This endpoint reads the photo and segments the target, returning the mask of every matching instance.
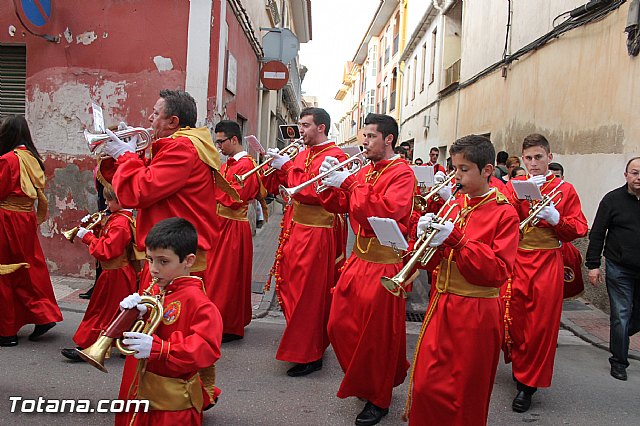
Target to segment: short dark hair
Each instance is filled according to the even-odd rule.
[[[365,119],[365,125],[374,124],[377,126],[377,131],[381,133],[385,139],[389,134],[393,135],[392,144],[392,148],[396,148],[395,147],[398,137],[399,130],[397,122],[393,117],[383,114],[369,113]]]
[[[188,92],[180,90],[175,90],[165,89],[160,91],[159,96],[165,100],[165,110],[164,112],[166,116],[178,116],[180,127],[195,127],[197,120],[197,108],[195,100]]]
[[[555,162],[552,162],[548,164],[548,169],[552,171],[560,171],[561,175],[564,175],[564,170],[563,166],[559,163]]]
[[[435,147],[431,147],[429,151],[430,154],[432,152],[435,151],[439,153],[440,152],[439,148]]]
[[[171,250],[179,257],[179,261],[183,262],[186,256],[190,254],[196,254],[198,239],[197,232],[193,224],[185,219],[177,217],[172,217],[158,222],[153,226],[147,235],[145,241],[145,247],[151,250],[162,249],[167,249]]]
[[[398,146],[394,148],[394,153],[399,155],[403,155],[406,157],[408,152],[407,149],[402,146]]]
[[[242,132],[240,126],[237,122],[230,120],[222,120],[215,125],[214,133],[220,132],[224,133],[226,138],[231,138],[235,136],[240,144],[242,144]]]
[[[324,124],[325,126],[324,134],[328,137],[331,124],[331,120],[330,116],[327,111],[322,108],[314,107],[307,107],[302,110],[300,114],[300,118],[309,115],[313,117],[314,124],[317,126]]]
[[[6,154],[22,144],[31,152],[38,162],[42,170],[45,170],[44,164],[42,159],[36,148],[31,135],[28,124],[24,116],[18,115],[9,115],[0,121],[0,156]]]
[[[497,154],[496,159],[497,164],[501,164],[506,163],[507,158],[508,160],[509,155],[507,152],[503,151],[499,151]]]
[[[526,171],[523,167],[517,166],[519,167],[515,167],[512,169],[509,177],[511,178],[515,178],[517,174],[518,171]]]
[[[540,134],[535,133],[529,135],[524,138],[522,146],[522,151],[526,150],[526,149],[538,146],[543,148],[547,154],[551,152],[550,145],[548,141],[544,136]]]
[[[629,167],[631,163],[632,162],[636,160],[640,160],[640,156],[638,156],[631,158],[627,163],[625,168],[625,172],[628,172]]]
[[[480,171],[488,164],[493,165],[495,157],[495,148],[489,139],[483,136],[472,134],[460,138],[454,142],[449,150],[449,152],[452,156],[456,154],[462,154],[465,159],[477,165]]]
[[[424,164],[424,162],[422,158],[419,157],[415,159],[414,162],[416,165],[420,165]],[[417,163],[420,162],[419,164]]]
[[[411,148],[411,144],[407,141],[405,141],[401,143],[400,146],[406,148],[404,149],[410,150]]]

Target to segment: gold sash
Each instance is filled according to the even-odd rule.
[[[556,249],[561,246],[556,233],[552,228],[547,228],[531,227],[524,230],[522,238],[519,243],[519,248],[525,250],[537,250]]]
[[[207,264],[207,252],[199,249],[197,249],[196,254],[196,259],[194,264],[190,269],[190,273],[197,272],[201,272],[206,270]]]
[[[0,208],[11,211],[20,212],[32,212],[36,200],[25,197],[9,196],[4,200],[0,201]]]
[[[395,264],[401,262],[401,252],[396,252],[390,247],[382,245],[375,236],[370,238],[358,236],[352,250],[355,255],[361,259],[372,263],[383,264]],[[366,247],[366,249],[362,250],[358,247]]]
[[[189,380],[162,376],[146,371],[140,378],[137,398],[143,400],[148,400],[151,410],[175,411],[184,410],[195,408],[198,412],[202,412],[203,400],[203,396],[198,373],[194,374]]]
[[[21,262],[23,263],[11,264],[0,264],[0,275],[6,275],[14,272],[19,269],[23,267],[26,268],[30,268],[30,264],[25,262]]]
[[[479,286],[468,283],[466,279],[462,275],[457,267],[456,263],[452,261],[448,271],[448,259],[443,259],[440,263],[438,276],[436,284],[437,291],[441,293],[449,293],[465,297],[482,298],[495,298],[499,297],[499,288]]]
[[[128,255],[125,249],[125,253],[113,259],[108,260],[104,261],[100,261],[100,264],[103,270],[112,270],[119,269],[128,265],[129,264]]]
[[[248,206],[246,205],[241,206],[238,210],[234,209],[228,207],[221,204],[217,204],[217,214],[222,217],[233,220],[242,221],[248,221]]]
[[[294,201],[293,208],[293,222],[310,227],[329,228],[333,228],[335,218],[335,214],[328,212],[321,206],[304,204]]]
[[[44,193],[45,181],[45,176],[40,164],[29,150],[15,149],[14,152],[19,159],[20,169],[20,181],[22,191],[32,200],[38,199],[38,204],[36,212],[37,223],[41,224],[45,219],[48,207],[48,201]]]

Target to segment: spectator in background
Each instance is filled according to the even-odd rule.
[[[406,159],[411,162],[413,159],[413,148],[409,142],[405,141],[400,144],[400,147],[404,148],[406,151],[407,158]]]
[[[393,149],[395,154],[400,156],[401,159],[406,160],[408,161],[407,150],[401,146],[399,146]]]
[[[433,147],[430,149],[429,156],[429,162],[425,164],[428,166],[433,166],[434,172],[434,176],[438,171],[442,171],[445,174],[445,170],[443,166],[437,162],[438,160],[439,155],[440,151],[437,147]]]
[[[564,170],[563,166],[559,163],[555,162],[553,162],[549,164],[549,170],[557,177],[561,179],[564,179]]]
[[[513,169],[521,166],[520,160],[517,156],[512,156],[507,159],[505,163],[508,171],[508,176],[510,176]]]
[[[424,163],[422,159],[420,158],[416,158],[414,162],[415,165],[418,166],[422,166]]]
[[[590,283],[595,287],[603,281],[600,265],[604,247],[605,267],[606,273],[605,278],[610,304],[610,341],[609,348],[612,355],[609,359],[611,366],[610,375],[619,380],[627,380],[629,337],[640,331],[640,157],[633,157],[627,164],[624,173],[626,184],[607,193],[600,202],[589,237],[589,243],[586,255],[586,266],[589,270],[588,277]]]
[[[494,176],[502,180],[506,183],[508,179],[509,174],[509,170],[507,169],[506,162],[509,157],[508,153],[504,151],[499,151],[496,157],[496,167],[494,171]]]
[[[517,166],[519,167],[514,167],[511,171],[509,175],[508,175],[510,179],[513,178],[521,176],[526,176],[526,171],[524,168]]]

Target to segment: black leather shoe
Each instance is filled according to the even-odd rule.
[[[322,367],[322,359],[321,359],[305,364],[297,364],[291,368],[287,371],[287,375],[291,377],[296,377],[305,376],[321,369]]]
[[[18,340],[17,335],[13,335],[15,336],[0,336],[0,347],[10,347],[17,346],[18,344]]]
[[[43,335],[56,325],[55,321],[50,323],[38,325],[35,325],[34,331],[32,333],[28,338],[30,341],[34,341],[38,340],[39,337]]]
[[[87,300],[90,299],[94,288],[92,285],[92,287],[88,289],[85,293],[82,293],[78,295],[79,298]]]
[[[229,333],[224,333],[222,336],[222,343],[230,342],[233,341],[243,339],[243,336],[238,335]]]
[[[75,349],[65,348],[61,350],[61,354],[66,358],[74,362],[79,362],[84,361]],[[82,348],[77,348],[80,349]]]
[[[611,376],[618,380],[625,381],[627,380],[627,377],[626,368],[622,366],[612,364],[610,372]]]
[[[532,400],[532,393],[524,391],[519,391],[512,403],[512,409],[514,412],[523,413],[529,410]]]
[[[379,423],[383,417],[388,414],[388,408],[381,408],[367,401],[364,408],[356,418],[355,425],[362,426],[366,426],[375,425]]]

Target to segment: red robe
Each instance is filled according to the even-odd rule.
[[[193,277],[177,277],[166,287],[163,305],[164,309],[164,317],[154,334],[151,354],[146,363],[146,371],[162,376],[187,380],[200,370],[212,365],[219,359],[222,331],[222,320],[218,310],[205,294],[201,280]],[[134,425],[166,426],[181,425],[202,425],[202,413],[198,413],[194,407],[186,410],[173,411],[151,410],[147,413],[136,413]],[[119,399],[135,399],[137,395],[128,391],[132,388],[131,376],[127,374],[127,368],[143,362],[130,356],[126,361]],[[116,414],[116,425],[129,425],[131,413]],[[152,295],[160,294],[160,289],[155,285]]]
[[[433,284],[431,303],[436,305],[429,322],[426,318],[417,350],[413,370],[412,402],[408,423],[418,425],[486,425],[490,399],[500,354],[503,334],[502,312],[499,298],[467,297],[447,292],[440,293],[438,301],[434,301],[435,286]],[[475,286],[500,288],[512,274],[519,237],[517,214],[502,195],[500,202],[496,202],[496,194],[493,189],[484,203],[480,203],[485,197],[457,197],[451,204],[458,206],[449,216],[454,217],[464,207],[478,207],[471,211],[462,225],[458,224],[452,234],[435,254],[428,265],[429,270],[435,268],[443,258],[448,259],[451,255],[465,281]],[[437,274],[446,274],[446,269],[438,268]],[[459,248],[452,249],[461,238]],[[435,275],[433,282],[438,282]]]
[[[434,173],[434,174],[440,171],[446,174],[446,172],[445,167],[438,163],[427,162],[424,166],[429,166],[433,167]]]
[[[402,267],[402,260],[394,264],[384,264],[365,261],[352,253],[335,287],[328,327],[329,338],[345,375],[337,394],[341,398],[352,396],[363,398],[380,407],[386,408],[390,405],[393,387],[403,384],[409,364],[406,358],[405,300],[390,293],[380,284],[381,276],[393,277]],[[368,165],[344,181],[340,189],[326,190],[322,197],[327,206],[336,205],[341,211],[348,212],[353,231],[362,239],[376,236],[366,218],[374,216],[394,219],[405,237],[408,230],[416,185],[415,176],[405,160],[396,159],[379,161],[375,166]],[[383,172],[376,176],[372,171]]]
[[[119,310],[119,303],[127,296],[136,291],[136,272],[130,262],[124,266],[116,269],[103,269],[94,287],[93,293],[83,318],[73,338],[74,342],[81,348],[87,348],[96,341],[100,333],[110,325]],[[133,217],[130,211],[121,210],[109,216],[99,237],[92,233],[88,233],[83,237],[82,241],[89,246],[89,253],[100,262],[105,262],[126,255],[132,241],[132,236],[129,218]]]
[[[320,359],[329,344],[326,327],[331,303],[331,290],[337,279],[337,264],[343,256],[346,240],[343,234],[345,230],[340,219],[336,216],[333,228],[315,227],[293,222],[293,208],[287,207],[282,223],[281,242],[273,269],[276,280],[276,292],[287,323],[275,359],[297,363],[308,363]],[[278,193],[278,187],[281,183],[288,187],[294,187],[317,175],[321,164],[326,156],[336,157],[341,161],[346,159],[344,152],[333,142],[307,148],[298,154],[293,161],[287,162],[281,170],[264,178],[264,184],[270,193]],[[305,205],[319,206],[320,202],[314,185],[310,185],[298,194],[293,199]]]
[[[145,250],[145,239],[150,229],[161,220],[172,217],[181,217],[191,222],[196,228],[198,235],[198,249],[205,252],[210,251],[219,235],[219,228],[215,205],[215,184],[211,168],[200,159],[196,150],[189,138],[188,137],[164,138],[154,141],[151,148],[154,155],[150,161],[130,152],[126,153],[119,157],[116,163],[117,167],[112,183],[120,204],[124,207],[138,209],[136,236],[136,242],[141,252]],[[151,281],[146,263],[141,274],[140,287],[144,288]],[[205,280],[205,287],[210,288],[212,275],[208,267],[206,272],[199,273]]]
[[[12,151],[0,157],[0,264],[6,265],[27,262],[31,267],[27,269],[23,267],[12,273],[0,276],[0,302],[3,308],[0,317],[0,336],[13,336],[26,324],[44,324],[63,321],[62,314],[56,302],[45,259],[38,237],[38,227],[35,211],[23,212],[14,211],[3,208],[2,204],[9,196],[29,200],[21,188],[20,179],[20,163],[16,154]]]
[[[222,332],[243,336],[245,327],[250,323],[252,317],[251,298],[252,267],[253,249],[251,228],[248,221],[231,219],[218,215],[218,220],[221,232],[219,238],[215,241],[210,260],[212,264],[210,268],[213,272],[213,285],[207,290],[207,294],[221,312],[224,328]],[[251,157],[247,155],[237,161],[233,158],[229,158],[226,163],[222,165],[221,173],[226,179],[237,191],[242,201],[238,203],[221,190],[217,189],[216,194],[218,205],[225,206],[235,211],[246,210],[250,201],[256,198],[260,188],[258,179],[255,174],[246,179],[242,188],[234,178],[234,174],[241,175],[255,167]]]
[[[551,383],[562,306],[564,274],[564,266],[560,247],[553,249],[543,249],[527,250],[518,248],[511,293],[510,309],[512,321],[510,332],[513,343],[511,353],[513,374],[519,382],[532,387],[549,387]],[[588,228],[586,219],[582,212],[579,197],[571,184],[549,174],[546,182],[541,189],[542,195],[547,194],[559,185],[564,197],[556,207],[560,214],[560,223],[553,227],[541,220],[537,227],[553,229],[559,241],[568,242],[586,235]],[[529,202],[525,200],[518,200],[510,180],[506,187],[505,193],[518,212],[521,221],[529,215]],[[519,177],[514,180],[525,180],[529,177]]]

